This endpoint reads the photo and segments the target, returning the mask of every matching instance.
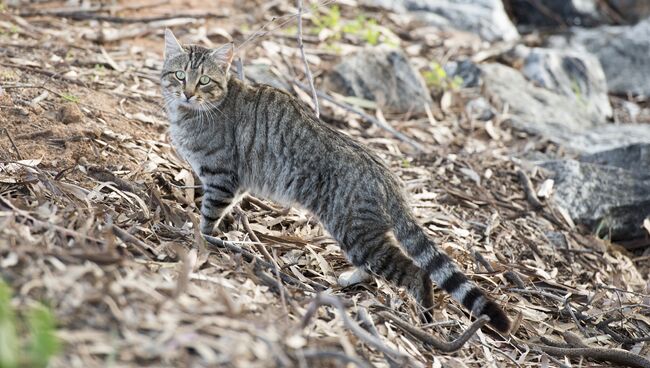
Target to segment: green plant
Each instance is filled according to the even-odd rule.
[[[75,103],[79,103],[80,101],[80,100],[77,96],[70,94],[62,94],[61,97],[63,99],[66,101]]]
[[[572,78],[571,83],[571,89],[572,91],[579,103],[586,107],[587,103],[587,102],[582,92],[582,88],[577,80]]]
[[[11,290],[4,282],[0,280],[0,367],[13,367],[17,366],[18,358],[18,343],[15,326],[15,316],[11,304]]]
[[[367,19],[365,16],[361,15],[354,20],[346,23],[342,28],[342,32],[345,34],[351,34],[360,37],[367,43],[371,45],[375,45],[379,44],[379,40],[381,35],[379,28],[375,19]]]
[[[26,329],[23,325],[23,320],[17,317],[11,305],[11,289],[4,281],[0,280],[0,367],[5,368],[32,367],[45,368],[49,361],[60,349],[60,343],[55,334],[56,326],[54,318],[51,312],[47,307],[40,305],[29,310],[26,315]],[[19,339],[17,331],[24,332],[24,338]]]
[[[443,90],[458,90],[462,85],[464,81],[462,77],[458,76],[451,78],[440,64],[436,62],[430,62],[429,69],[422,72],[422,75],[427,85],[427,86]]]
[[[600,219],[596,225],[596,227],[594,230],[594,235],[599,238],[607,240],[611,238],[611,219],[608,217],[610,216],[606,216],[601,219]]]
[[[316,26],[310,32],[318,34],[325,29],[331,32],[330,38],[334,40],[340,40],[345,35],[351,35],[360,38],[368,44],[375,46],[379,44],[382,40],[382,30],[375,19],[370,19],[362,15],[359,16],[353,20],[347,21],[343,21],[341,17],[341,12],[339,6],[331,6],[333,7],[322,9],[313,9],[312,23]],[[395,45],[395,41],[387,38],[386,44]]]
[[[329,7],[322,10],[313,12],[315,15],[312,20],[313,23],[316,27],[318,33],[324,29],[336,30],[340,28],[340,22],[341,16],[340,9],[336,4],[335,6]]]

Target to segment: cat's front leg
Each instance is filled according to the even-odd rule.
[[[201,207],[201,221],[200,228],[201,232],[208,235],[213,232],[215,225],[220,225],[228,211],[234,203],[236,193],[238,189],[236,185],[237,181],[233,173],[227,170],[213,169],[201,167],[200,173],[203,184],[204,194]]]

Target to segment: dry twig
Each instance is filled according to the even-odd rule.
[[[357,319],[360,321],[362,329],[363,328],[377,338],[379,338],[379,334],[373,321],[371,316],[367,312],[366,308],[359,306],[357,309]],[[387,354],[383,353],[384,357],[388,364],[391,368],[400,366],[398,362],[394,358]]]
[[[527,174],[521,169],[518,169],[517,172],[518,179],[523,188],[524,192],[529,203],[535,211],[537,211],[543,208],[543,205],[538,198],[531,181]]]
[[[431,335],[403,320],[388,311],[382,311],[377,314],[385,320],[392,322],[402,329],[426,344],[433,346],[433,348],[439,351],[447,353],[457,351],[482,327],[488,323],[490,319],[486,316],[482,316],[472,323],[463,333],[460,337],[450,342],[439,340]]]
[[[565,356],[574,358],[579,357],[586,358],[602,362],[607,361],[622,366],[638,368],[650,368],[650,360],[638,355],[625,350],[608,348],[590,347],[585,344],[576,336],[572,334],[564,334],[566,344],[554,341],[544,337],[542,341],[548,345],[533,344],[534,347],[538,348],[546,353],[558,356]]]
[[[308,80],[311,89],[314,106],[315,116],[319,118],[320,112],[318,100],[318,96],[314,85],[313,76],[310,70],[308,62],[305,54],[303,40],[302,24],[303,4],[303,0],[297,0],[298,12],[298,23],[297,38],[298,44],[303,62],[305,67],[305,74]]]
[[[249,262],[255,262],[268,269],[272,270],[276,267],[273,263],[267,262],[256,256],[252,253],[230,242],[222,240],[218,238],[203,234],[204,238],[212,245],[222,248],[225,248],[233,252],[240,254]],[[297,287],[302,290],[307,292],[322,291],[326,290],[328,288],[311,280],[307,281],[307,285],[301,281],[287,274],[280,272],[280,278],[287,283]]]
[[[383,353],[393,356],[406,362],[410,362],[414,366],[420,367],[422,365],[414,361],[413,361],[411,357],[400,352],[386,345],[379,339],[366,331],[353,321],[348,316],[345,308],[340,300],[333,296],[320,293],[312,302],[303,318],[302,323],[303,328],[307,326],[314,315],[320,306],[327,305],[334,307],[338,310],[345,326],[349,329],[360,339],[369,345],[377,349]]]

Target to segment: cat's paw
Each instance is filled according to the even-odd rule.
[[[355,269],[348,271],[342,273],[338,278],[338,284],[342,287],[346,287],[368,281],[371,279],[371,275],[361,268],[355,268]]]
[[[216,223],[212,221],[210,221],[204,218],[201,218],[200,225],[200,230],[202,234],[208,235],[212,235]]]
[[[231,215],[225,215],[221,220],[217,226],[218,231],[222,233],[226,233],[236,229],[236,222],[235,218]]]

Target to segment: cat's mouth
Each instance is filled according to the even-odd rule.
[[[196,101],[185,101],[181,100],[179,101],[178,102],[178,107],[182,109],[196,111],[201,111],[205,110],[205,107],[200,103]]]

